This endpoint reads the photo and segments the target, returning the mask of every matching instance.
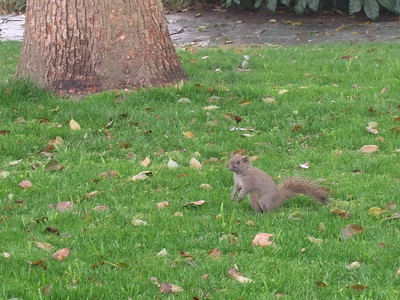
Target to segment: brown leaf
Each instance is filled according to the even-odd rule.
[[[173,294],[178,292],[182,292],[183,290],[183,288],[179,286],[173,284],[167,283],[161,283],[159,287],[159,291],[162,293],[171,293]]]
[[[137,181],[144,180],[150,178],[149,176],[153,174],[152,173],[151,171],[143,171],[139,173],[130,178],[129,177],[129,181]]]
[[[190,258],[192,259],[194,258],[190,253],[183,251],[179,251],[179,253],[182,257],[186,258]]]
[[[86,199],[87,199],[91,198],[96,197],[102,193],[104,192],[98,191],[93,191],[91,192],[90,192],[86,194],[85,194],[83,198]]]
[[[171,205],[171,202],[167,201],[163,201],[158,203],[155,205],[159,208],[163,208],[167,207]]]
[[[46,164],[45,169],[45,170],[50,172],[59,171],[65,168],[63,167],[65,166],[61,166],[59,162],[57,160],[53,159]]]
[[[275,236],[274,234],[264,233],[258,233],[254,238],[252,244],[254,246],[259,246],[264,247],[271,246],[275,243],[274,242],[271,238]]]
[[[0,136],[4,136],[9,134],[12,132],[9,130],[0,130]]]
[[[57,136],[55,137],[57,138],[48,141],[50,142],[48,143],[53,144],[62,145],[63,143],[63,139],[61,137]]]
[[[251,100],[245,99],[243,100],[239,103],[240,106],[244,106],[248,105],[252,103]]]
[[[350,289],[356,290],[358,291],[363,290],[368,288],[369,287],[361,284],[354,284],[348,287],[352,288]]]
[[[140,161],[140,165],[142,165],[144,167],[148,167],[150,165],[151,161],[151,160],[147,155],[146,157],[141,163]]]
[[[381,93],[382,94],[383,94],[387,92],[389,90],[387,89],[389,88],[385,87],[380,91]]]
[[[72,251],[68,248],[63,248],[57,251],[52,255],[53,259],[57,260],[58,261],[63,261],[70,256],[70,252]]]
[[[27,189],[32,187],[33,186],[31,182],[28,180],[24,180],[18,184],[19,187],[23,189]]]
[[[195,158],[193,156],[190,160],[189,164],[190,166],[191,167],[197,170],[201,169],[202,168],[202,164]]]
[[[327,283],[326,283],[322,281],[316,281],[314,282],[318,287],[323,288],[324,288],[328,286]]]
[[[370,154],[375,152],[379,150],[379,147],[375,145],[366,145],[362,147],[358,150],[366,154]]]
[[[353,269],[359,268],[361,266],[360,262],[356,261],[354,262],[353,262],[345,267],[350,270]]]
[[[352,237],[354,235],[359,234],[365,231],[365,229],[361,226],[357,224],[349,224],[342,228],[341,235],[343,239],[347,239]]]
[[[190,132],[191,131],[188,131],[181,133],[186,137],[190,139],[193,139],[195,137],[194,133]]]
[[[398,126],[396,127],[389,129],[393,132],[400,132],[400,126]]]
[[[46,259],[41,259],[39,260],[38,260],[34,262],[29,262],[29,265],[32,266],[39,266],[43,268],[45,271],[47,268],[47,267],[45,263],[44,264],[45,260]]]
[[[238,270],[237,266],[235,265],[234,267],[229,269],[227,273],[229,277],[236,280],[241,283],[250,283],[254,281],[247,277],[246,276],[246,275],[242,273]]]
[[[208,254],[211,258],[216,259],[220,259],[222,255],[222,253],[220,249],[216,248],[212,249],[214,250],[211,250]]]
[[[48,285],[42,288],[41,288],[40,292],[41,290],[41,296],[45,297],[50,295],[53,285]]]
[[[323,242],[323,240],[321,239],[316,238],[309,236],[308,239],[311,243],[318,244],[322,244]]]
[[[350,215],[350,213],[346,211],[339,209],[332,209],[331,212],[332,213],[340,216],[345,219],[349,219]]]
[[[52,233],[59,235],[60,235],[60,234],[59,230],[53,227],[48,227],[44,230],[47,232]]]
[[[97,176],[104,178],[114,177],[118,177],[119,175],[119,173],[117,171],[111,170],[110,171],[98,173],[100,174]]]
[[[199,186],[201,189],[207,190],[211,190],[212,188],[213,187],[209,184],[204,184],[206,183],[202,184]]]
[[[81,126],[73,119],[71,119],[69,123],[70,129],[75,131],[80,130],[81,130]]]
[[[110,208],[107,206],[96,206],[92,208],[92,210],[103,211],[107,210]]]
[[[198,200],[200,201],[195,201],[189,202],[184,204],[184,207],[196,207],[201,206],[207,202],[204,200]]]
[[[69,201],[65,201],[67,202],[60,202],[56,204],[50,204],[49,207],[53,208],[59,211],[71,211],[73,208],[73,203]]]
[[[384,208],[386,211],[389,210],[395,210],[397,206],[398,205],[394,202],[388,202],[390,203],[386,203]]]

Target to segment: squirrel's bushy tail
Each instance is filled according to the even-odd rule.
[[[285,199],[291,198],[296,194],[302,194],[307,195],[310,197],[323,204],[328,204],[328,193],[320,186],[306,179],[294,177],[289,177],[284,180],[279,186]]]

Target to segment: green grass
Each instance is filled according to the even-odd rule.
[[[193,299],[276,299],[275,293],[285,294],[284,299],[398,299],[400,278],[396,273],[399,268],[399,219],[383,220],[393,210],[378,217],[367,214],[370,207],[382,207],[389,202],[398,202],[400,193],[399,133],[390,130],[400,124],[393,120],[400,115],[399,98],[400,65],[398,44],[335,44],[331,45],[237,49],[205,49],[189,48],[178,51],[191,80],[181,88],[145,89],[134,92],[107,92],[77,101],[58,98],[26,82],[16,82],[13,78],[20,43],[2,41],[0,67],[0,170],[9,172],[9,176],[0,179],[0,282],[0,298],[39,299],[41,288],[53,284],[49,299]],[[276,211],[262,215],[253,212],[245,201],[239,204],[231,202],[232,174],[225,168],[229,153],[244,148],[248,156],[260,156],[254,165],[265,170],[278,181],[287,176],[301,176],[316,180],[323,177],[323,185],[331,190],[331,204],[325,208],[302,196],[289,201]],[[64,169],[57,172],[47,172],[44,168],[50,158],[42,152],[57,135],[64,141],[51,152]],[[153,277],[180,286],[185,290],[175,295],[162,295],[149,279]],[[276,248],[252,247],[253,237],[259,232],[275,233]],[[365,231],[346,240],[341,240],[341,229],[348,224],[360,224]],[[255,282],[244,284],[228,277],[226,272],[235,265]],[[74,210],[61,213],[48,206],[61,201],[73,201]],[[52,260],[54,251],[65,247],[71,248],[71,255],[63,262]],[[150,179],[134,182],[127,179],[144,170],[154,171]],[[377,144],[380,150],[367,156],[356,150],[367,144]],[[256,129],[251,137],[241,137],[242,132],[228,130],[233,126]],[[365,129],[370,121],[379,122],[378,135],[369,134]],[[190,169],[189,161],[194,155],[204,164],[201,170]],[[344,219],[330,212],[334,207],[350,212],[350,219]],[[182,207],[185,203],[202,199],[208,201],[203,206],[195,208]],[[55,247],[50,252],[38,248],[34,242],[47,242]],[[111,170],[117,171],[120,177],[100,178],[97,174]],[[207,255],[214,247],[222,250],[222,257],[216,260]],[[250,55],[248,71],[239,71],[244,55]],[[242,117],[243,121],[238,125],[224,117],[228,113]],[[172,171],[166,167],[169,157],[178,162],[180,168]],[[68,124],[72,118],[82,126],[81,131],[72,131]],[[24,179],[30,180],[34,187],[24,190],[17,186]],[[350,271],[345,267],[354,261],[359,261],[362,267]],[[153,160],[146,169],[139,164],[147,155]],[[133,226],[133,219],[146,220],[148,226]],[[296,166],[307,161],[311,164],[310,170],[301,170]],[[171,201],[171,206],[160,209],[155,205],[162,201]],[[288,219],[289,215],[297,211],[302,214],[299,220]],[[312,244],[308,236],[323,239],[322,244]],[[222,97],[216,104],[207,102],[212,95]],[[268,96],[275,97],[276,103],[265,103],[262,99]],[[96,205],[109,206],[107,211],[93,211]],[[28,264],[43,259],[46,268]],[[199,188],[201,183],[212,184],[212,191]],[[103,192],[96,197],[84,198],[91,191]],[[55,227],[61,235],[46,232],[47,227]],[[217,104],[218,109],[207,112],[204,107]],[[182,133],[188,131],[194,134],[194,139],[187,139]],[[369,287],[361,290],[351,288],[355,283]],[[169,252],[165,257],[155,255],[164,248]],[[189,252],[194,258],[184,258],[179,251]],[[110,264],[125,263],[127,268],[115,268]],[[191,99],[191,103],[177,103],[183,97]],[[321,221],[327,231],[317,230]],[[325,282],[328,286],[320,287],[314,282]],[[8,163],[17,160],[22,161],[14,166]],[[252,101],[247,105],[239,105],[244,100]],[[218,158],[217,162],[206,162],[211,158]],[[256,226],[246,225],[250,219]],[[180,211],[184,216],[173,216]]]

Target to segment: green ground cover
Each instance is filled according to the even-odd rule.
[[[134,92],[106,92],[77,101],[62,99],[24,82],[16,82],[13,77],[21,43],[4,41],[0,45],[0,249],[0,299],[39,299],[43,297],[58,299],[273,299],[279,296],[288,299],[399,299],[400,260],[398,255],[400,224],[394,203],[399,201],[400,101],[399,97],[400,65],[398,44],[345,44],[231,49],[215,48],[186,48],[178,51],[191,80],[179,88],[145,89]],[[253,164],[269,173],[277,182],[288,176],[300,176],[316,180],[331,191],[331,203],[324,207],[303,196],[288,201],[280,209],[264,215],[253,212],[245,201],[239,204],[229,200],[233,176],[226,167],[229,154],[242,148],[248,156],[258,157]],[[252,247],[252,240],[259,232],[275,234],[273,247]],[[163,295],[150,277],[182,287],[184,291]],[[235,264],[253,283],[242,283],[226,274]],[[51,256],[62,248],[70,248],[70,255],[61,262]],[[128,179],[143,171],[153,171],[148,179],[134,182]],[[369,154],[358,151],[363,145],[379,146],[379,151]],[[189,161],[194,157],[203,165],[200,170],[190,167]],[[342,229],[352,223],[357,234],[345,234]],[[168,169],[169,158],[180,164],[178,169]],[[33,187],[23,189],[18,186],[23,180],[29,180]],[[73,118],[82,130],[72,130],[69,123]],[[205,199],[205,204],[199,206],[183,205]],[[147,167],[140,165],[147,157],[151,160]],[[210,184],[212,189],[202,189],[201,184]],[[353,268],[348,265],[357,261],[361,266]],[[298,168],[307,161],[310,169]],[[157,208],[164,201],[170,202],[168,206]],[[164,248],[167,255],[157,255]],[[177,101],[186,97],[190,102]]]

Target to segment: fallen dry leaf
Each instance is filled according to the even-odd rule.
[[[14,160],[9,162],[8,164],[11,166],[15,166],[19,164],[22,160],[23,159],[17,159],[19,160]]]
[[[130,222],[135,226],[147,226],[148,224],[147,222],[141,219],[134,219]]]
[[[50,142],[48,143],[53,144],[62,145],[63,143],[63,139],[61,137],[57,136],[55,137],[57,138],[48,141]]]
[[[179,286],[173,284],[167,283],[159,283],[159,280],[155,277],[151,277],[150,279],[154,285],[155,284],[158,287],[160,292],[163,293],[175,293],[183,291],[183,288]]]
[[[316,238],[309,236],[308,239],[311,243],[318,244],[322,244],[323,242],[323,240],[321,239]]]
[[[182,133],[186,138],[193,139],[195,137],[194,133],[190,132],[191,131],[187,131]]]
[[[341,233],[342,238],[345,239],[351,238],[354,235],[359,234],[365,231],[365,229],[361,226],[357,224],[349,224],[342,228]]]
[[[356,290],[358,291],[363,290],[368,288],[369,287],[361,284],[355,284],[348,287],[352,288],[350,289]]]
[[[218,106],[214,105],[210,105],[205,107],[202,109],[209,111],[214,110],[220,108]]]
[[[253,280],[249,278],[244,274],[239,271],[237,266],[235,265],[234,267],[229,269],[227,273],[230,278],[234,279],[239,282],[242,283],[249,283],[253,282]]]
[[[167,207],[171,205],[171,202],[167,201],[163,201],[158,203],[155,205],[159,208],[163,208]]]
[[[32,187],[33,186],[31,182],[28,180],[24,180],[18,184],[19,187],[23,189],[27,189]]]
[[[222,255],[222,253],[220,249],[216,248],[212,249],[214,250],[211,250],[208,254],[211,258],[216,259],[220,259]]]
[[[65,201],[67,202],[60,202],[56,204],[50,204],[49,207],[52,208],[56,209],[58,211],[71,211],[73,208],[73,203],[69,201]]]
[[[0,170],[0,178],[5,178],[9,176],[10,174],[10,172],[2,170]]]
[[[129,181],[135,181],[144,180],[149,178],[149,174],[150,175],[153,173],[150,171],[143,171],[139,173],[138,174],[133,176],[134,177],[129,178]]]
[[[159,257],[166,256],[168,254],[167,250],[164,248],[155,255]]]
[[[167,283],[161,283],[159,287],[160,292],[163,293],[173,293],[173,294],[178,292],[182,292],[183,290],[183,288],[179,286],[173,284]]]
[[[176,101],[179,103],[190,103],[191,102],[189,98],[180,98],[180,99]]]
[[[60,164],[57,160],[53,159],[46,164],[45,169],[46,171],[51,172],[59,171],[65,168],[61,165]]]
[[[316,281],[314,282],[318,287],[323,288],[324,288],[328,286],[326,282],[320,281]]]
[[[170,159],[169,160],[167,164],[167,167],[170,169],[175,169],[179,168],[178,162],[177,164],[174,160]]]
[[[50,295],[51,291],[53,287],[52,283],[51,285],[48,285],[42,288],[41,287],[40,293],[41,291],[41,296],[45,297]]]
[[[304,163],[299,165],[300,168],[303,169],[309,169],[310,167],[310,162],[306,162]]]
[[[379,147],[375,145],[366,145],[362,147],[358,150],[366,154],[370,154],[375,152],[379,150]]]
[[[288,90],[286,89],[282,89],[277,93],[280,95],[282,95],[288,92]]]
[[[184,204],[185,207],[197,207],[202,205],[206,203],[206,201],[204,200],[198,200],[200,201],[195,201],[189,202]]]
[[[109,208],[108,206],[100,205],[98,206],[96,206],[92,208],[92,210],[103,211],[108,210]]]
[[[80,124],[73,119],[71,119],[69,123],[70,129],[73,130],[81,130],[81,128]]]
[[[95,197],[101,194],[102,193],[104,192],[98,191],[93,191],[91,192],[90,192],[84,195],[84,198],[87,199]]]
[[[254,246],[259,246],[264,247],[271,246],[275,243],[274,242],[271,238],[275,236],[275,234],[263,233],[258,233],[254,238],[252,244]]]
[[[345,219],[349,219],[350,215],[350,213],[346,211],[339,209],[332,209],[331,212],[332,213],[340,216]]]
[[[383,209],[382,209],[378,207],[372,207],[368,210],[368,214],[374,215],[374,216],[378,217],[384,212]]]
[[[35,242],[35,245],[41,249],[44,250],[48,251],[53,249],[55,247],[51,245],[51,244],[43,242]]]
[[[360,262],[356,261],[354,262],[353,262],[345,267],[350,270],[353,269],[359,268],[361,266]]]
[[[63,261],[70,256],[70,254],[71,250],[68,248],[62,248],[54,253],[52,257],[54,257],[52,258],[59,261]]]
[[[256,226],[256,223],[254,221],[250,220],[246,221],[246,224],[250,226]]]
[[[204,184],[206,183],[200,185],[200,187],[201,189],[210,190],[212,189],[212,186],[209,184]]]
[[[148,167],[150,165],[151,161],[151,160],[147,155],[144,160],[141,162],[140,161],[140,165],[142,165],[144,167]]]
[[[114,170],[110,170],[110,171],[98,173],[100,174],[98,176],[102,178],[117,177],[119,176],[119,173],[118,172]]]
[[[202,168],[202,164],[195,158],[193,156],[190,160],[189,164],[190,166],[191,167],[197,170],[201,169]]]
[[[390,203],[386,203],[384,208],[386,211],[391,210],[395,210],[397,206],[398,205],[394,202],[388,202]]]

